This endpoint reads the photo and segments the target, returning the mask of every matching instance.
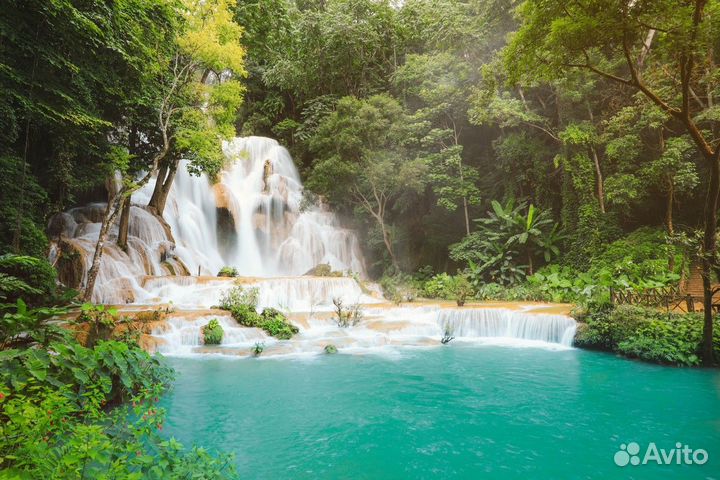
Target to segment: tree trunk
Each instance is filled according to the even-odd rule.
[[[668,185],[667,197],[666,212],[666,225],[669,237],[670,236],[671,238],[674,234],[673,211],[674,197],[674,183],[671,177],[667,179]],[[673,272],[675,267],[675,255],[671,251],[668,260],[668,267],[670,272]]]
[[[720,146],[713,156],[711,164],[711,175],[705,207],[705,227],[703,243],[702,275],[703,279],[704,302],[704,323],[702,349],[702,357],[704,365],[709,366],[713,364],[713,326],[712,293],[712,276],[715,265],[717,224],[718,199],[720,192]]]
[[[391,262],[395,270],[399,271],[399,266],[395,257],[389,233],[385,225],[384,220],[380,217],[376,217],[380,225],[384,243],[389,254],[391,259]]]
[[[600,209],[603,214],[606,213],[604,199],[604,182],[600,165],[599,159],[596,148],[592,145],[590,148],[592,155],[596,172],[597,182],[597,193],[599,204]]]
[[[127,241],[129,229],[129,220],[130,216],[131,206],[130,196],[127,196],[122,203],[122,210],[120,218],[119,229],[117,243],[122,250],[127,251]]]
[[[463,198],[463,204],[465,220],[466,231],[466,235],[470,235],[470,225],[469,221],[468,204],[467,199],[464,195]]]
[[[103,218],[91,266],[83,295],[83,301],[87,302],[91,301],[95,283],[99,272],[104,245],[107,240],[110,228],[120,210],[120,206],[123,196],[122,190],[108,200],[107,206]]]
[[[177,161],[173,161],[172,165],[168,166],[163,166],[160,170],[157,176],[156,182],[151,199],[148,203],[148,207],[157,215],[162,216],[170,190],[172,186],[176,172],[177,166]]]

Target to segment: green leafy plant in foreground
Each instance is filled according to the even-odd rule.
[[[115,341],[98,341],[91,347],[82,346],[71,336],[64,334],[58,342],[45,332],[41,335],[34,332],[32,343],[8,342],[4,344],[25,347],[0,349],[0,478],[35,479],[118,479],[125,480],[148,479],[236,479],[231,455],[214,456],[199,448],[185,450],[177,441],[161,436],[165,412],[155,404],[173,381],[174,372],[160,356],[152,356],[134,344]],[[42,329],[56,327],[46,325],[44,319],[51,313],[61,313],[56,309],[27,309],[19,302],[16,311],[3,317],[5,331],[17,331],[28,325],[40,325]],[[19,323],[13,327],[7,327],[13,319]]]

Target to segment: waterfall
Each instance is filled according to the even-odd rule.
[[[261,137],[242,137],[223,144],[227,164],[213,184],[205,175],[191,176],[187,169],[187,162],[181,162],[172,188],[169,194],[163,217],[170,227],[176,242],[175,254],[181,258],[191,273],[215,274],[224,266],[234,266],[242,275],[267,277],[304,274],[319,264],[326,263],[338,271],[350,270],[364,275],[364,266],[357,238],[353,231],[343,228],[336,216],[322,204],[304,204],[302,184],[298,172],[288,151],[272,139]],[[139,203],[147,203],[154,187],[154,180],[132,198]]]
[[[364,310],[364,318],[357,326],[349,328],[337,328],[333,313],[320,311],[292,316],[301,332],[289,342],[280,342],[256,329],[238,327],[229,317],[218,318],[226,332],[221,349],[214,347],[201,347],[200,330],[213,316],[197,316],[191,314],[185,321],[180,314],[171,320],[169,327],[156,332],[156,336],[163,340],[160,351],[171,355],[186,355],[194,352],[222,353],[233,356],[249,356],[251,347],[257,342],[263,342],[278,354],[320,354],[325,345],[332,344],[345,351],[364,351],[373,350],[387,352],[390,346],[437,346],[448,329],[457,342],[486,344],[499,342],[507,346],[525,347],[529,346],[559,349],[571,347],[577,323],[572,318],[561,315],[541,314],[531,314],[525,311],[496,308],[443,308],[436,305],[405,307],[383,307],[368,305]]]
[[[571,346],[577,324],[574,319],[562,315],[536,314],[500,309],[485,309],[469,308],[467,309],[450,309],[441,311],[438,320],[441,327],[453,335],[460,338],[499,337],[528,340],[535,340],[567,346]]]
[[[320,264],[329,264],[335,271],[351,271],[363,277],[365,270],[358,240],[354,232],[342,226],[338,218],[323,204],[304,201],[302,183],[289,152],[272,139],[260,137],[245,137],[223,143],[226,165],[213,182],[205,175],[193,176],[188,172],[188,161],[181,161],[161,219],[144,209],[153,193],[155,178],[132,195],[127,250],[120,249],[114,241],[118,233],[117,223],[110,230],[110,241],[106,245],[92,300],[99,303],[142,303],[159,296],[142,288],[143,278],[149,276],[216,275],[223,266],[235,267],[241,275],[256,277],[296,276],[304,274]],[[95,203],[54,216],[48,228],[54,240],[51,246],[51,262],[59,261],[60,279],[75,286],[84,283],[97,240],[105,204]]]
[[[486,342],[490,339],[502,339],[518,346],[533,342],[556,347],[571,346],[576,324],[570,317],[499,308],[452,308],[431,303],[400,307],[385,305],[376,285],[362,286],[355,278],[364,276],[365,270],[357,236],[343,225],[325,205],[307,201],[297,169],[288,151],[271,138],[245,137],[223,143],[225,164],[216,179],[190,175],[187,162],[181,160],[161,218],[144,208],[153,193],[155,179],[133,194],[127,248],[117,246],[118,225],[111,226],[92,301],[107,304],[172,305],[170,319],[154,332],[160,351],[168,354],[217,353],[246,355],[256,342],[266,343],[273,354],[321,353],[328,343],[345,350],[383,348],[396,345],[437,346],[446,332],[463,342]],[[50,258],[58,267],[60,278],[66,285],[82,285],[90,265],[106,204],[94,203],[53,216],[48,229],[52,239]],[[270,307],[285,311],[301,332],[290,341],[278,341],[259,329],[240,327],[227,312],[206,310],[218,305],[224,292],[239,285],[258,289],[258,310]],[[345,306],[361,306],[362,322],[346,329],[336,325],[334,299],[340,299]],[[216,317],[226,333],[220,346],[202,346],[201,328]],[[334,271],[352,272],[356,275],[316,277],[308,274],[319,264],[329,264]],[[225,266],[234,267],[241,276],[234,278],[215,276]]]
[[[144,304],[164,304],[171,303],[182,308],[207,308],[219,304],[222,294],[239,283],[245,288],[257,288],[259,296],[258,308],[270,307],[295,312],[328,311],[333,308],[332,299],[339,298],[346,304],[370,304],[380,302],[377,298],[363,292],[359,285],[354,279],[346,277],[310,277],[244,278],[191,277],[187,276],[182,277],[165,276],[144,278],[141,289],[143,296],[137,300]]]

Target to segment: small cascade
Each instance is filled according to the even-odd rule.
[[[441,328],[460,338],[500,337],[527,340],[532,340],[571,346],[577,324],[574,319],[561,315],[536,314],[500,309],[481,309],[465,308],[463,309],[451,309],[441,310],[437,320]]]
[[[175,355],[188,355],[193,353],[203,346],[201,329],[213,319],[217,319],[224,330],[224,336],[221,344],[222,348],[243,348],[248,349],[256,343],[272,344],[275,339],[266,335],[263,331],[255,328],[240,327],[232,318],[224,316],[210,315],[199,317],[189,320],[180,316],[171,317],[163,328],[152,333],[159,339],[158,352]],[[206,349],[219,348],[216,346],[205,346]]]
[[[282,277],[266,279],[256,278],[184,277],[162,276],[164,277],[147,277],[142,281],[141,294],[137,299],[144,304],[164,304],[169,303],[186,308],[207,308],[219,304],[222,293],[239,283],[245,288],[257,288],[259,296],[258,308],[274,307],[284,311],[299,312],[326,311],[333,308],[333,298],[340,298],[346,305],[358,303],[365,304],[377,303],[381,301],[363,292],[360,286],[354,279],[347,277]]]
[[[494,343],[519,347],[533,346],[554,349],[563,349],[571,346],[577,324],[572,318],[560,315],[535,314],[522,311],[494,308],[445,308],[435,305],[404,307],[380,307],[369,305],[364,308],[362,321],[353,327],[341,328],[336,324],[333,311],[319,311],[291,315],[291,319],[301,330],[291,341],[278,341],[256,329],[239,327],[229,316],[221,320],[227,336],[220,348],[211,349],[211,353],[221,353],[233,356],[247,356],[252,346],[257,342],[263,342],[267,348],[263,355],[312,355],[321,354],[325,346],[331,344],[343,351],[358,352],[371,350],[388,352],[388,347],[409,346],[425,347],[438,345],[447,330],[458,342],[487,344]],[[158,336],[167,342],[160,350],[167,354],[207,353],[207,348],[200,349],[200,328],[213,316],[197,318],[193,317],[185,323],[180,318],[172,320],[172,329]]]

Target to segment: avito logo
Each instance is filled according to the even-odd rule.
[[[639,444],[635,442],[631,442],[627,444],[621,444],[619,450],[615,453],[614,458],[615,464],[621,467],[629,465],[635,466],[640,465],[645,465],[649,463],[655,463],[659,465],[669,465],[673,464],[680,465],[704,465],[708,460],[708,452],[703,449],[693,449],[679,442],[675,443],[675,448],[667,449],[659,449],[654,442],[649,443],[641,459],[640,452],[641,448]]]

